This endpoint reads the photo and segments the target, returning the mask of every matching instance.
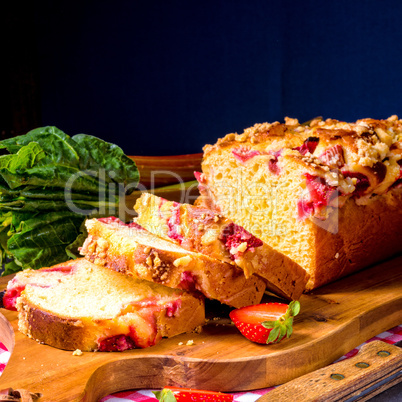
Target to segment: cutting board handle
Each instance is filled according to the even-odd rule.
[[[402,348],[377,340],[364,345],[356,356],[343,360],[307,374],[278,387],[259,398],[257,402],[279,401],[283,402],[300,400],[321,402],[341,401],[375,392],[379,393],[402,380]],[[381,388],[375,385],[381,382]]]

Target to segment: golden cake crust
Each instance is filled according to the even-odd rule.
[[[234,133],[228,134],[222,138],[218,139],[215,145],[206,144],[203,149],[205,158],[211,152],[216,152],[217,150],[241,145],[246,146],[250,146],[254,149],[265,149],[280,142],[283,147],[291,148],[302,144],[307,138],[316,136],[327,143],[336,143],[341,142],[352,153],[358,153],[371,148],[380,142],[380,147],[384,144],[389,148],[393,144],[401,141],[402,129],[402,120],[395,115],[383,120],[378,120],[369,118],[357,120],[354,124],[332,119],[323,120],[319,118],[313,120],[308,124],[299,124],[298,119],[285,118],[285,123],[278,122],[257,124],[244,130],[241,134]]]

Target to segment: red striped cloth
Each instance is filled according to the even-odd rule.
[[[101,399],[100,402],[129,402],[133,401],[140,402],[154,402],[157,400],[151,390],[147,389],[148,390],[140,390],[120,392],[112,395],[109,395]],[[393,344],[402,340],[402,325],[399,325],[372,338],[357,347],[336,361],[339,361],[356,355],[361,347],[365,344],[375,340],[381,340],[390,344]],[[253,391],[233,393],[235,402],[254,402],[261,396],[268,392],[273,388],[267,388]],[[10,356],[10,354],[4,345],[0,341],[0,374],[4,369]]]

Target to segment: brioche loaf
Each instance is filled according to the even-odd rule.
[[[230,264],[235,264],[244,270],[245,276],[249,277],[255,273],[264,278],[268,289],[277,294],[289,299],[298,299],[303,292],[308,278],[307,272],[289,258],[274,250],[269,246],[226,217],[210,209],[198,207],[188,204],[181,204],[147,193],[143,193],[134,206],[138,216],[135,221],[149,231],[163,238],[174,242],[187,250],[201,253]]]
[[[385,120],[364,119],[349,123],[333,120],[314,119],[309,125],[300,124],[296,119],[286,119],[285,123],[259,124],[247,129],[241,134],[228,134],[214,145],[205,145],[201,173],[196,174],[201,195],[195,204],[207,206],[227,216],[278,251],[283,253],[304,268],[310,276],[306,289],[308,291],[396,254],[402,250],[402,173],[402,121],[393,116]]]
[[[67,350],[96,351],[122,351],[134,348],[143,348],[154,345],[163,337],[171,337],[178,334],[192,331],[197,327],[205,323],[205,310],[202,297],[197,297],[184,291],[165,287],[154,283],[136,279],[93,264],[85,259],[77,259],[45,269],[23,271],[16,274],[15,278],[10,282],[5,295],[13,293],[17,298],[9,298],[9,308],[17,307],[19,318],[18,325],[21,332],[41,343]]]
[[[190,252],[171,242],[161,239],[135,223],[125,224],[117,218],[111,218],[90,219],[86,221],[88,236],[80,251],[88,260],[119,272],[174,288],[178,288],[190,291],[199,291],[208,298],[217,300],[230,306],[237,307],[260,303],[265,290],[265,285],[262,279],[254,275],[246,279],[242,270],[236,266],[222,262],[199,253]]]

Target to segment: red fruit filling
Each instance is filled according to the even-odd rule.
[[[293,150],[297,150],[298,151],[303,155],[304,155],[308,152],[312,154],[315,150],[318,144],[319,140],[319,138],[315,137],[308,137],[301,146],[293,148]]]
[[[125,225],[124,224],[119,218],[112,216],[108,217],[100,218],[98,220],[106,224],[116,223]]]
[[[144,317],[147,316],[150,322],[154,316],[154,314],[162,309],[161,305],[157,303],[160,300],[155,297],[149,297],[149,298],[136,302],[130,303],[129,307],[130,306],[134,306]],[[170,302],[164,304],[166,311],[166,315],[169,317],[173,317],[178,310],[181,306],[181,300],[180,299]]]
[[[298,213],[299,219],[304,219],[309,216],[314,215],[318,213],[324,208],[329,205],[332,200],[337,197],[337,189],[328,185],[323,178],[322,178],[307,173],[303,175],[306,177],[306,184],[308,191],[308,196],[301,199],[298,203]]]
[[[99,351],[104,352],[110,352],[123,351],[135,348],[136,346],[135,342],[130,336],[121,334],[122,335],[118,335],[103,339],[98,342],[98,347]]]
[[[209,223],[213,222],[215,218],[218,214],[208,209],[200,208],[194,208],[189,211],[189,220],[192,221],[193,225],[198,228],[200,222],[204,225],[208,225]]]
[[[138,229],[143,230],[143,227],[139,225],[139,224],[135,222],[131,222],[127,224],[122,222],[122,224],[128,227]]]
[[[149,297],[138,301],[136,301],[129,304],[131,306],[136,306],[134,307],[138,310],[143,309],[148,309],[149,311],[153,310],[154,311],[158,309],[159,309],[158,304],[158,299],[155,297]]]
[[[281,154],[282,150],[278,150],[280,151],[271,152],[270,154],[273,158],[270,159],[268,163],[268,168],[270,172],[274,174],[279,175],[280,171],[280,169],[277,163],[278,162],[278,158]]]
[[[233,260],[249,250],[254,251],[255,248],[263,245],[262,241],[247,231],[242,227],[233,223],[231,223],[225,227],[219,236],[219,238],[223,243],[230,254],[230,258]],[[245,250],[241,251],[233,252],[232,251],[237,249],[242,243],[247,243]]]
[[[354,184],[355,188],[354,192],[351,194],[354,196],[360,197],[360,196],[364,195],[367,189],[369,188],[370,184],[369,180],[367,176],[361,173],[355,172],[346,171],[342,172],[342,174],[345,178],[350,177],[350,178],[354,178],[356,179],[356,183]]]
[[[184,238],[180,233],[180,209],[179,211],[180,206],[181,205],[174,201],[173,205],[172,214],[170,218],[169,218],[167,222],[168,230],[168,235],[172,240],[176,240],[180,243],[182,242]]]
[[[9,310],[16,311],[17,311],[16,306],[16,299],[20,296],[22,292],[25,288],[25,285],[19,285],[9,289],[7,289],[3,296],[3,300],[2,301],[4,308]]]
[[[307,218],[308,217],[314,215],[314,203],[311,201],[307,201],[303,199],[298,201],[297,207],[298,213],[298,218],[302,220]]]
[[[181,305],[181,300],[177,300],[173,302],[166,303],[166,316],[169,317],[174,317],[177,311],[180,309]]]
[[[260,151],[255,150],[251,150],[247,148],[235,148],[237,149],[232,149],[232,153],[236,159],[237,160],[242,163],[244,163],[250,159],[256,156],[261,154]]]
[[[75,268],[76,267],[72,265],[68,265],[66,266],[62,266],[46,268],[42,268],[41,271],[52,272],[59,272],[67,274],[71,274]]]
[[[194,172],[194,175],[196,179],[198,182],[198,188],[201,194],[207,191],[207,189],[205,177],[203,173],[199,172]]]
[[[195,171],[194,174],[194,175],[196,179],[199,183],[205,183],[205,178],[203,174],[203,173]]]
[[[189,291],[193,291],[197,290],[197,284],[196,277],[189,271],[184,271],[181,275],[180,283],[179,284],[179,288],[184,289]]]
[[[141,336],[137,334],[136,328],[130,325],[130,338],[133,340],[135,345],[140,348],[144,348],[152,346],[156,344],[161,337],[157,332],[155,317],[154,315],[150,314],[148,320],[149,320],[148,335],[147,337]]]
[[[108,224],[116,223],[122,226],[130,227],[132,228],[143,229],[140,225],[135,222],[126,223],[122,221],[118,218],[113,216],[109,217],[101,218],[98,218],[99,221],[103,223]]]
[[[328,166],[336,168],[341,168],[345,164],[343,147],[339,144],[327,149],[318,157],[322,162]]]
[[[159,205],[158,206],[159,211],[165,203],[169,201],[168,200],[162,197],[160,197]]]

